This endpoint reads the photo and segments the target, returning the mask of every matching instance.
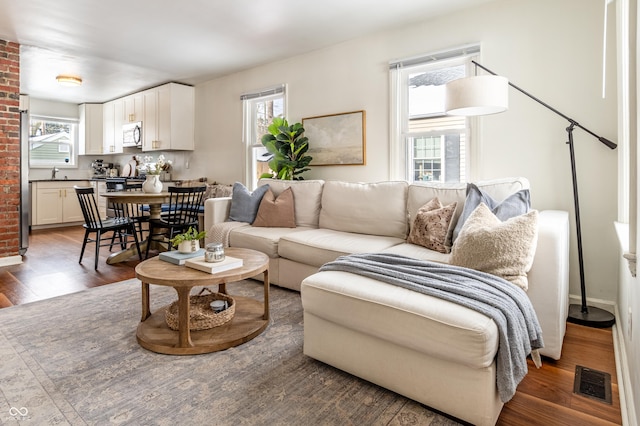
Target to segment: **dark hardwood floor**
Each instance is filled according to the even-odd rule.
[[[502,410],[498,425],[622,425],[613,347],[612,329],[594,329],[569,323],[563,349],[562,359],[556,361],[543,358],[543,368],[537,369],[529,361],[529,373],[521,383],[515,396]],[[93,245],[88,245],[82,264],[78,263],[83,233],[82,226],[32,231],[28,250],[22,264],[0,268],[0,290],[14,305],[32,302],[124,280],[135,277],[134,268],[138,262],[137,257],[115,265],[107,265],[105,261],[109,254],[108,248],[102,247],[98,272],[93,269]],[[574,394],[573,386],[576,364],[611,374],[613,401],[611,405]]]
[[[82,264],[78,263],[84,232],[82,226],[33,230],[30,235],[29,245],[22,264],[0,268],[0,293],[4,293],[13,304],[22,304],[120,281],[135,277],[134,269],[138,262],[137,257],[132,257],[129,261],[107,266],[106,260],[110,253],[108,247],[101,247],[98,270],[94,270],[94,244],[88,244],[84,254]],[[114,246],[114,251],[120,250]]]

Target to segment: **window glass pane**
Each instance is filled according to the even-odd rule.
[[[414,118],[422,116],[443,115],[445,111],[444,107],[445,87],[444,85],[448,82],[465,76],[465,65],[457,65],[432,70],[424,72],[415,72],[408,75],[409,99],[409,117]]]
[[[468,120],[464,117],[445,115],[445,84],[450,81],[464,77],[466,73],[468,57],[450,61],[431,63],[401,71],[401,81],[405,86],[400,99],[406,106],[401,125],[404,133],[406,153],[406,179],[411,181],[465,182],[466,146],[468,127]]]
[[[271,158],[271,156],[261,142],[262,136],[268,132],[268,128],[274,117],[284,117],[285,103],[284,93],[274,95],[270,95],[244,100],[245,104],[244,128],[247,129],[246,142],[248,145],[247,166],[247,187],[252,190],[257,187],[257,183],[261,175],[269,172],[268,162]]]
[[[76,130],[77,124],[70,121],[40,118],[36,116],[32,116],[30,120],[29,141],[29,160],[31,166],[75,165]]]
[[[255,131],[254,135],[255,139],[253,139],[255,144],[261,144],[261,137],[268,132],[268,127],[271,123],[274,117],[283,117],[284,113],[284,99],[280,97],[275,99],[264,100],[256,99],[254,103],[255,111]]]

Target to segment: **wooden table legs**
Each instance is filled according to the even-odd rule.
[[[174,287],[178,295],[178,300],[179,320],[178,327],[179,339],[178,348],[189,348],[194,346],[191,340],[190,329],[190,295],[191,287]]]
[[[150,307],[149,283],[142,282],[142,310],[141,323],[151,316]]]
[[[269,276],[269,271],[267,268],[264,272],[263,276],[264,292],[264,310],[263,319],[265,320],[269,320],[270,315],[269,306],[269,289],[270,285]]]
[[[158,309],[152,314],[150,300],[150,285],[154,281],[150,278],[138,277],[142,280],[141,295],[141,320],[136,332],[137,341],[144,348],[160,353],[175,355],[189,355],[200,354],[223,350],[246,343],[264,331],[269,323],[270,312],[269,307],[269,296],[270,286],[268,269],[263,271],[264,300],[237,295],[232,296],[236,303],[234,318],[220,326],[209,329],[194,331],[190,330],[190,294],[195,285],[183,276],[187,273],[177,274],[172,286],[178,294],[178,330],[170,329],[166,321],[165,307]],[[163,267],[175,267],[168,263],[164,265],[154,258],[146,261],[153,265],[159,265]],[[210,285],[220,285],[219,290],[226,291],[226,283],[215,282]],[[203,272],[199,277],[207,277]],[[181,285],[181,278],[185,284]],[[201,284],[206,285],[206,280]]]

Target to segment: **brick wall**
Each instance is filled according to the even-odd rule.
[[[19,44],[11,42],[0,40],[0,257],[4,257],[18,255],[19,245],[19,215],[20,191],[20,152],[19,121],[19,92],[20,88],[19,71],[20,67]]]

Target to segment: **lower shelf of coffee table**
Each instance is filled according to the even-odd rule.
[[[138,343],[144,348],[159,353],[175,355],[188,355],[208,353],[227,349],[250,341],[266,329],[269,321],[263,319],[264,311],[264,305],[259,300],[233,295],[236,305],[235,315],[230,321],[220,326],[206,330],[196,331],[191,331],[190,335],[193,346],[185,347],[179,347],[179,332],[169,328],[165,319],[165,306],[159,309],[143,322],[138,325],[136,335]]]

